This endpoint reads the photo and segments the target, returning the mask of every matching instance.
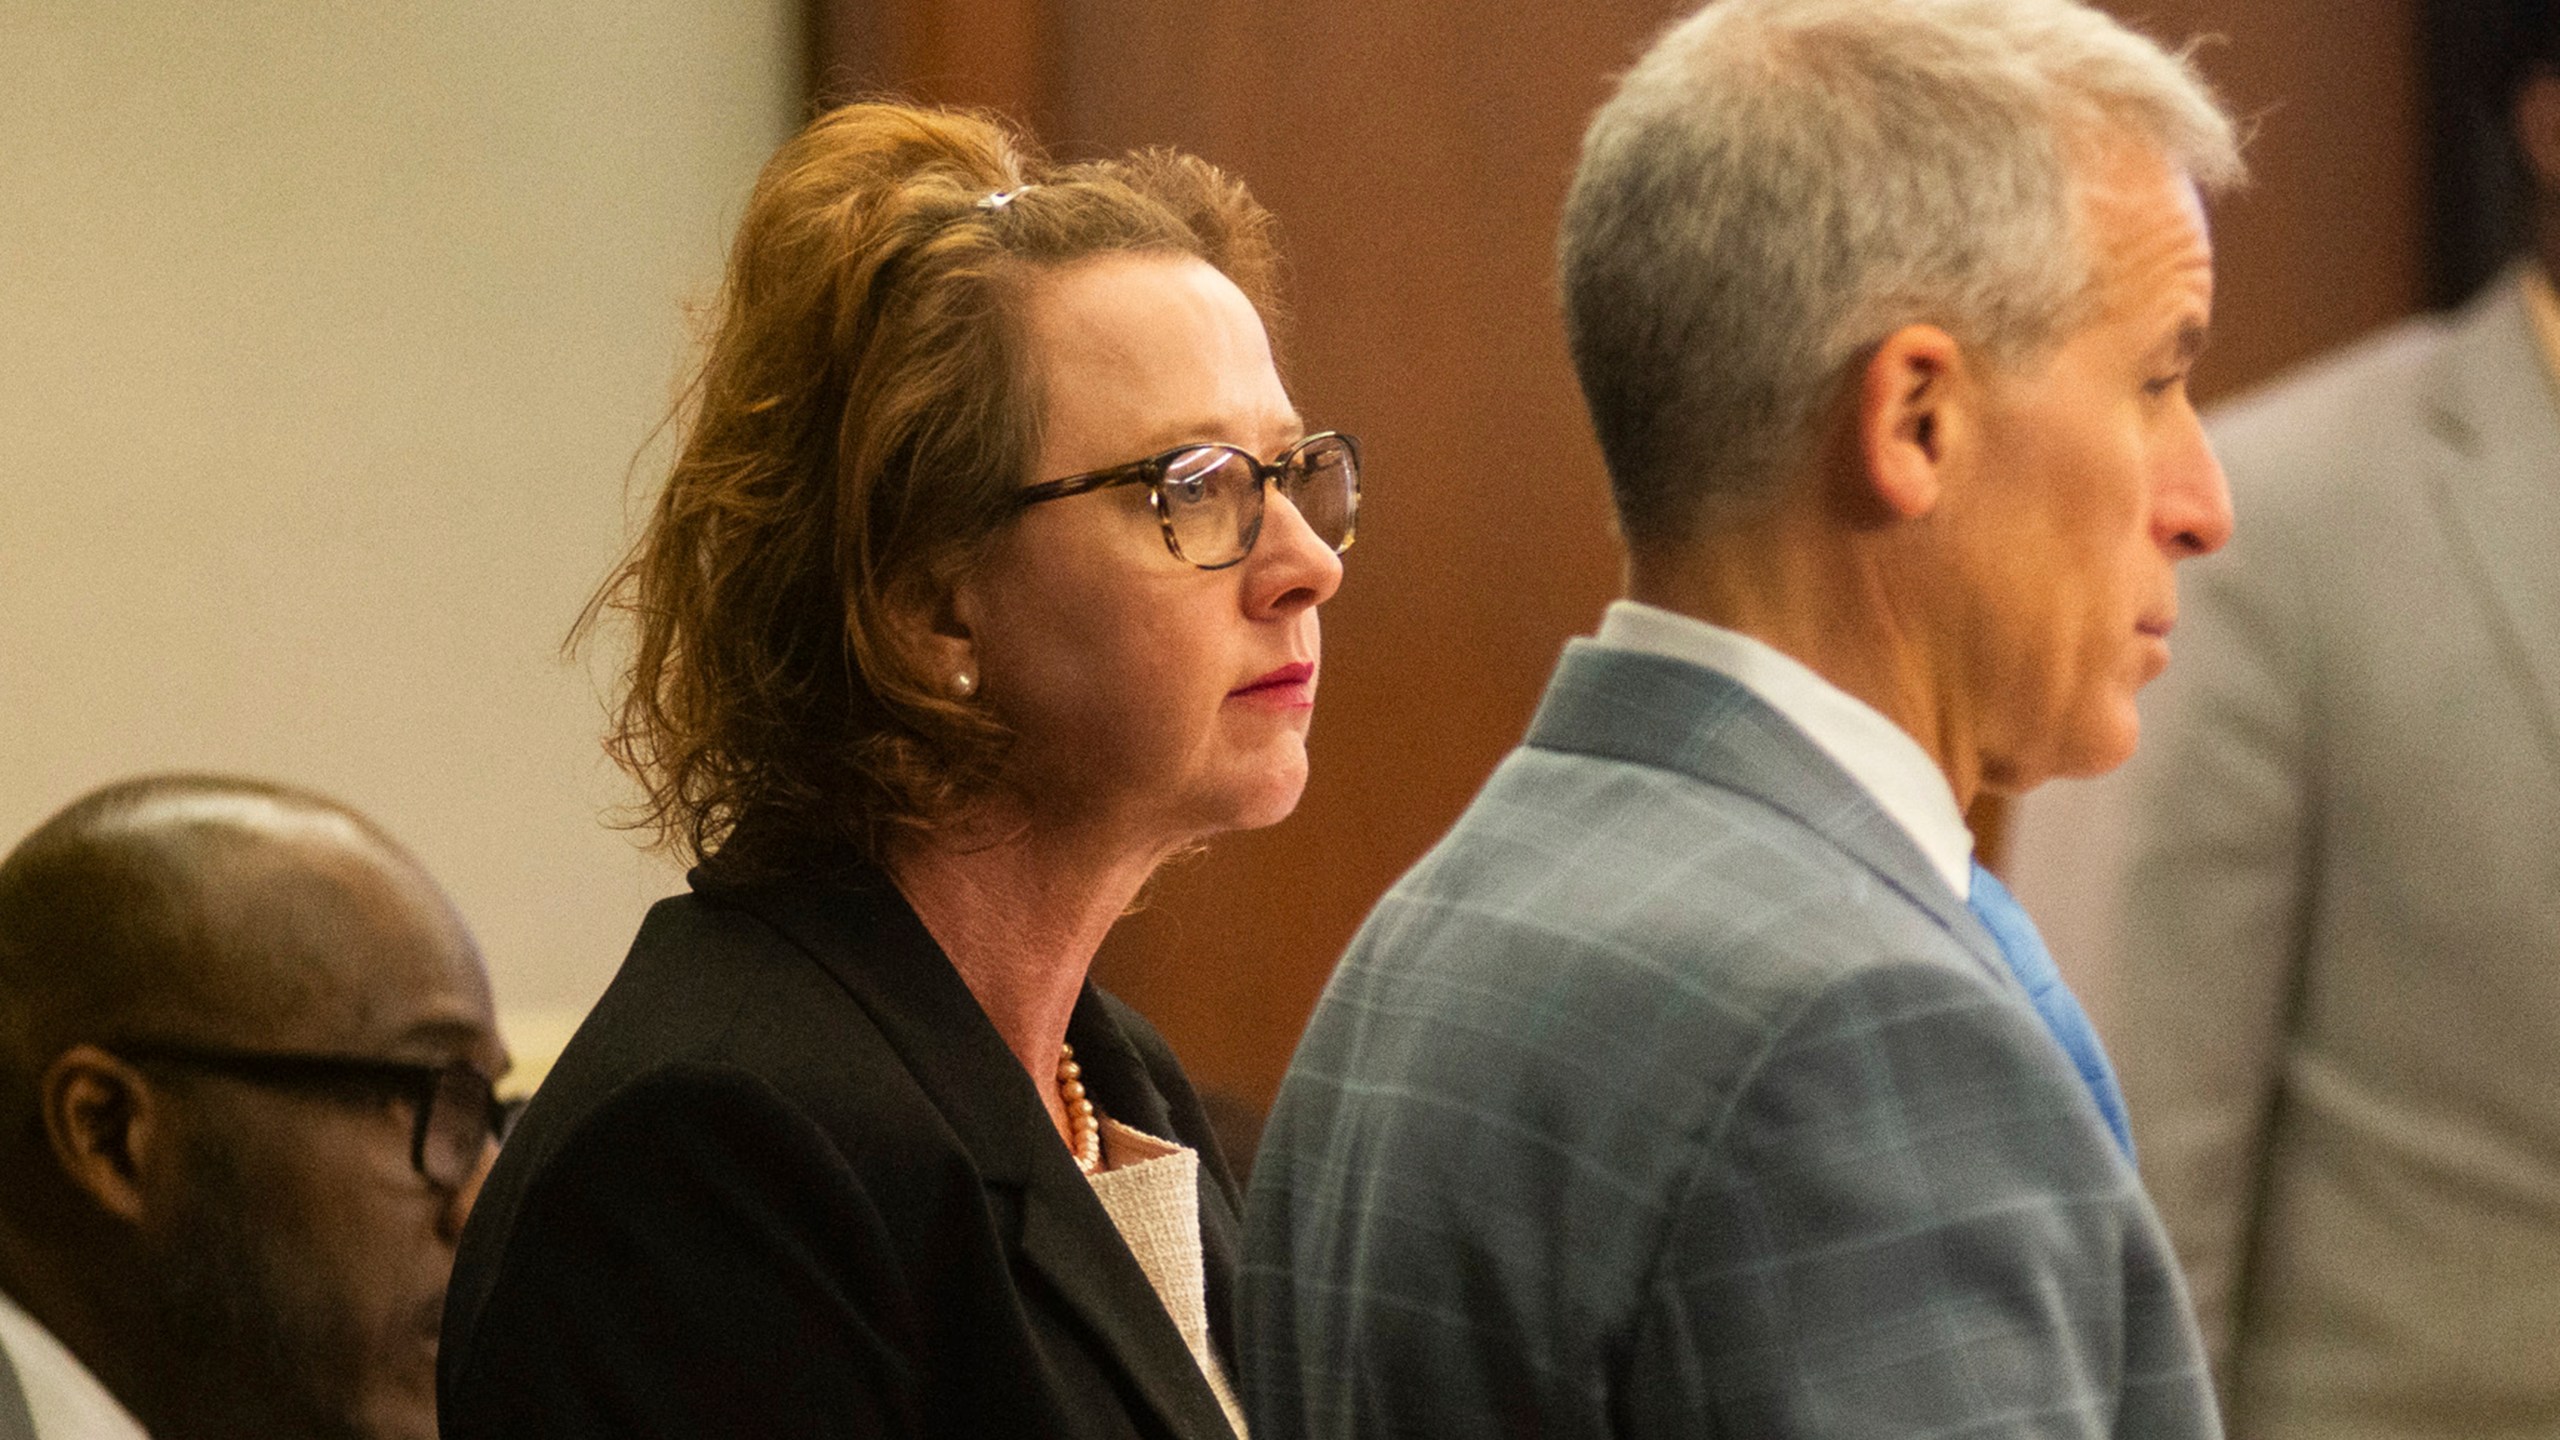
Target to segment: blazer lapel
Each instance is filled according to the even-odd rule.
[[[1204,1163],[1200,1176],[1200,1221],[1206,1298],[1212,1342],[1232,1382],[1241,1382],[1239,1346],[1236,1330],[1236,1279],[1241,1261],[1241,1216],[1229,1192]]]
[[[1221,1434],[1225,1418],[1174,1322],[1054,1130],[1041,1098],[953,967],[891,882],[875,868],[857,867],[838,880],[715,892],[761,916],[810,954],[869,1014],[948,1123],[988,1185],[1019,1191],[1019,1251],[1097,1338],[1174,1435]],[[1069,1030],[1090,1087],[1105,1111],[1152,1133],[1169,1133],[1163,1100],[1088,983]]]
[[[1885,815],[1868,794],[1793,724],[1729,676],[1682,660],[1612,649],[1579,638],[1569,643],[1526,739],[1531,746],[1595,755],[1677,772],[1746,795],[1794,819],[1845,852],[1938,922],[2003,989],[2024,993],[1988,933],[1898,824]]]
[[[1071,1022],[1069,1038],[1086,1067],[1086,1081],[1111,1114],[1150,1134],[1188,1144],[1199,1152],[1198,1187],[1205,1297],[1212,1342],[1231,1379],[1238,1373],[1238,1356],[1234,1317],[1236,1276],[1241,1254],[1241,1196],[1204,1108],[1179,1072],[1159,1078],[1115,1017],[1116,1000],[1106,1003],[1090,985]]]
[[[1026,1259],[1107,1345],[1172,1435],[1193,1436],[1227,1434],[1225,1417],[1177,1327],[1062,1146],[1056,1168],[1043,1163],[1024,1195],[1021,1246]]]
[[[2553,762],[2560,765],[2560,568],[2550,557],[2560,538],[2560,404],[2522,296],[2520,274],[2511,274],[2467,312],[2428,378],[2427,410],[2441,446],[2428,477],[2461,566],[2489,602],[2500,646],[2536,706],[2539,733]]]
[[[1106,1337],[1154,1406],[1184,1435],[1224,1433],[1226,1417],[1173,1320],[1064,1148],[1051,1143],[1058,1165],[1041,1164],[1025,1199],[1023,1245],[1026,1256]],[[1089,983],[1070,1021],[1069,1035],[1090,1091],[1105,1114],[1151,1135],[1178,1140],[1181,1131],[1140,1056]],[[1233,1212],[1207,1203],[1218,1191],[1205,1158],[1201,1168],[1201,1234],[1213,1329],[1220,1295],[1221,1241],[1232,1251]],[[1090,1237],[1078,1226],[1096,1224],[1110,1237],[1111,1266],[1096,1264]]]

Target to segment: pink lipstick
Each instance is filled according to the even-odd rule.
[[[1279,667],[1230,692],[1228,698],[1278,709],[1307,709],[1313,705],[1315,665],[1308,662],[1296,662]]]

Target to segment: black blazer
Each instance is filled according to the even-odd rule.
[[[620,972],[544,1084],[491,1172],[464,1233],[445,1311],[439,1378],[442,1433],[449,1439],[665,1436],[1228,1437],[1229,1427],[1177,1329],[1054,1130],[1038,1091],[903,898],[876,868],[836,882],[731,888],[695,871],[693,890],[653,908]],[[1214,1340],[1230,1372],[1238,1194],[1197,1099],[1161,1037],[1128,1007],[1088,984],[1068,1034],[1104,1112],[1200,1150],[1202,1234]]]

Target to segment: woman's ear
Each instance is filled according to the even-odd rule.
[[[97,1046],[82,1043],[65,1051],[43,1072],[39,1082],[41,1116],[52,1154],[68,1179],[104,1210],[130,1223],[142,1223],[149,1206],[147,1182],[159,1146],[168,1143],[168,1118],[158,1093],[135,1067]]]
[[[1963,425],[1956,403],[1964,356],[1952,336],[1936,326],[1915,323],[1892,332],[1876,348],[1863,367],[1858,394],[1857,448],[1868,493],[1894,519],[1914,520],[1932,513],[1942,497],[1948,457]]]
[[[976,623],[982,602],[963,574],[919,576],[892,596],[893,624],[906,658],[927,686],[950,698],[965,700],[975,694],[981,681],[977,660]]]

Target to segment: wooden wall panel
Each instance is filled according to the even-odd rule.
[[[1567,363],[1551,275],[1553,228],[1585,118],[1646,37],[1677,11],[1668,3],[1369,4],[1335,0],[1089,0],[1065,29],[1064,141],[1080,151],[1171,142],[1239,171],[1280,218],[1293,272],[1288,378],[1309,422],[1362,435],[1372,476],[1344,590],[1326,611],[1326,652],[1307,800],[1286,825],[1222,841],[1204,858],[1159,880],[1150,908],[1122,926],[1104,960],[1104,978],[1159,1020],[1203,1081],[1262,1101],[1273,1088],[1332,962],[1376,896],[1443,831],[1522,730],[1562,640],[1589,629],[1619,582],[1602,473]]]
[[[1055,63],[1054,7],[1029,0],[810,0],[806,28],[809,44],[808,83],[813,104],[825,105],[864,95],[891,92],[930,103],[999,109],[1025,122],[1045,126],[1059,70]]]
[[[1228,838],[1162,877],[1105,950],[1100,975],[1160,1023],[1203,1085],[1266,1102],[1333,961],[1376,896],[1444,830],[1521,731],[1562,640],[1589,630],[1619,581],[1602,474],[1566,361],[1551,274],[1554,222],[1586,116],[1649,37],[1688,6],[1660,0],[1010,0],[947,0],[944,13],[996,14],[998,36],[1039,36],[1037,77],[1006,69],[1007,41],[918,79],[875,64],[866,72],[925,97],[1018,103],[1061,154],[1174,144],[1236,169],[1281,219],[1293,270],[1284,366],[1308,419],[1361,434],[1371,470],[1363,533],[1343,593],[1326,611],[1327,646],[1309,792],[1297,816],[1272,830]],[[2259,118],[2257,186],[2218,209],[2222,317],[2201,387],[2220,394],[2412,307],[2419,288],[2414,0],[2323,6],[2311,0],[2163,0],[2125,9],[2158,35],[2220,31],[2203,62],[2234,102]],[[893,0],[870,13],[910,17],[938,0]]]
[[[2111,8],[2159,36],[2208,36],[2199,58],[2231,107],[2254,122],[2251,186],[2217,204],[2213,217],[2218,269],[2214,341],[2198,377],[2199,393],[2208,400],[2226,396],[2419,307],[2424,290],[2425,144],[2420,58],[2420,0],[2119,0]]]

